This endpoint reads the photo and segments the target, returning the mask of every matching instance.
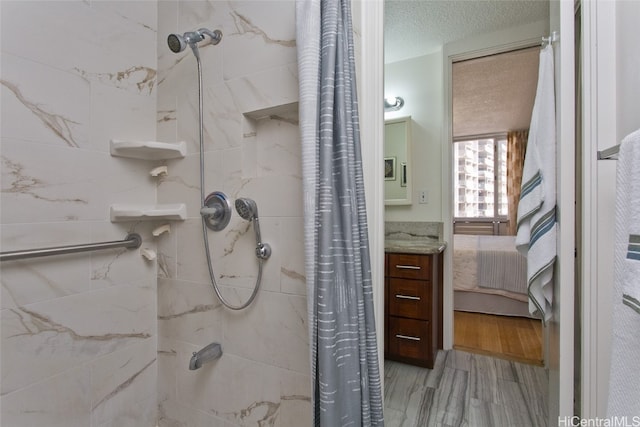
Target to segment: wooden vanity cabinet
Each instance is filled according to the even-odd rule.
[[[385,358],[432,369],[438,348],[442,348],[442,257],[440,253],[429,254],[386,253],[385,258]]]

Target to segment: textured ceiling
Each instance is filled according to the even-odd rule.
[[[453,131],[454,137],[477,135],[529,128],[537,84],[539,57],[540,48],[531,48],[454,63],[452,72],[453,118]]]
[[[385,50],[385,64],[424,55],[435,52],[447,43],[474,35],[521,25],[547,18],[549,11],[549,0],[450,0],[442,1],[420,0],[385,0],[384,36]]]

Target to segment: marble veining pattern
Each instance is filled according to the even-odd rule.
[[[263,30],[259,27],[251,22],[249,18],[234,10],[231,14],[232,16],[237,30],[236,34],[240,34],[240,35],[249,33],[262,38],[263,41],[267,44],[277,44],[286,47],[295,47],[296,43],[295,39],[285,40],[273,39]]]
[[[41,191],[46,189],[49,184],[42,179],[29,175],[24,171],[25,166],[4,156],[1,156],[3,171],[3,175],[7,175],[11,178],[5,180],[2,189],[2,193],[21,195],[27,196],[44,201],[58,203],[77,203],[87,205],[88,201],[82,198],[63,198],[57,197],[55,198],[40,194]]]
[[[127,249],[122,249],[115,252],[115,253],[111,258],[107,260],[92,271],[91,280],[107,280],[110,276],[111,269],[116,263],[119,257],[127,253]]]
[[[163,427],[186,426],[253,426],[296,427],[307,424],[311,418],[308,328],[306,317],[306,286],[304,278],[301,161],[297,121],[291,112],[298,96],[295,38],[295,4],[287,1],[231,2],[158,2],[158,113],[156,117],[158,139],[188,141],[187,158],[165,162],[171,172],[157,184],[159,203],[187,202],[189,216],[186,221],[172,225],[171,235],[159,238],[158,323],[158,426]],[[221,306],[211,287],[203,246],[199,205],[197,96],[194,58],[190,51],[172,55],[166,48],[166,34],[199,27],[220,28],[225,35],[218,46],[205,45],[200,51],[204,73],[204,137],[206,191],[223,190],[232,201],[240,196],[254,199],[258,206],[262,239],[273,247],[272,257],[263,264],[262,284],[253,305],[238,313]],[[226,230],[208,233],[214,273],[222,295],[234,305],[245,301],[253,289],[258,271],[252,225],[234,213]],[[187,370],[191,353],[214,341],[223,345],[223,357],[195,371]]]
[[[141,234],[147,248],[157,249],[147,224],[112,224],[109,220],[109,204],[130,202],[155,203],[155,182],[148,177],[148,163],[114,158],[109,155],[109,139],[156,139],[157,4],[153,2],[63,1],[29,2],[8,0],[0,2],[2,75],[0,83],[1,113],[1,242],[3,251],[116,240],[135,230]],[[156,265],[142,260],[138,251],[112,250],[104,251],[7,262],[1,266],[2,304],[0,329],[1,341],[0,424],[9,426],[86,427],[151,427],[156,425],[157,349]],[[69,31],[83,36],[70,38]]]
[[[307,424],[311,409],[302,230],[301,164],[296,116],[292,109],[298,95],[295,37],[295,4],[289,1],[213,2],[166,1],[158,2],[63,1],[33,2],[2,0],[2,64],[2,245],[6,250],[118,239],[133,230],[142,233],[145,247],[158,251],[157,261],[144,261],[138,251],[113,251],[2,265],[2,379],[0,424],[13,426],[82,427],[253,426],[296,427]],[[263,272],[264,281],[255,306],[242,315],[224,310],[212,291],[203,252],[199,209],[197,110],[195,61],[189,49],[177,55],[167,49],[166,35],[201,27],[220,28],[225,35],[220,46],[204,45],[200,50],[204,72],[206,191],[223,190],[231,197],[252,197],[259,205],[262,236],[275,249]],[[235,215],[229,230],[210,236],[215,270],[222,283],[222,292],[236,303],[248,297],[257,273],[254,238],[249,224]],[[149,231],[158,224],[111,224],[107,213],[110,203],[186,203],[190,217],[185,222],[171,224],[171,232],[155,237]],[[109,139],[188,141],[187,158],[168,161],[169,175],[159,180],[147,174],[157,163],[110,157]],[[213,341],[222,342],[223,358],[194,372],[187,369],[190,355]],[[68,37],[68,24],[72,23],[80,37]]]
[[[156,80],[156,70],[149,67],[139,66],[133,66],[121,71],[106,73],[94,73],[75,68],[76,72],[89,80],[93,80],[114,85],[114,86],[127,89],[132,85],[136,87],[139,92],[145,92],[150,95],[155,86]]]
[[[46,316],[23,307],[19,310],[10,309],[19,319],[19,323],[24,326],[24,331],[6,336],[6,339],[11,339],[23,336],[51,333],[68,335],[72,340],[77,341],[85,340],[90,341],[107,341],[128,338],[141,339],[150,337],[149,333],[109,333],[96,335],[79,333],[69,327],[57,322]]]
[[[20,307],[2,310],[2,394],[9,393],[27,385],[40,381],[78,365],[150,338],[155,334],[152,303],[155,291],[149,288],[129,286],[114,286],[91,292],[86,292]]]
[[[65,142],[69,147],[79,147],[78,143],[74,140],[73,128],[81,123],[79,123],[71,119],[45,110],[41,105],[26,98],[22,93],[18,86],[6,80],[0,80],[0,84],[7,88],[15,96],[18,101],[42,122],[42,124]]]
[[[386,427],[485,426],[497,427],[524,426],[539,427],[547,425],[548,408],[546,399],[548,379],[545,368],[453,350],[439,352],[433,370],[426,369],[391,361],[385,361],[385,423]]]
[[[176,270],[172,268],[172,264],[171,260],[174,259],[165,253],[159,253],[157,258],[158,274],[158,278],[169,278],[173,277],[173,271]]]
[[[93,410],[111,399],[116,396],[129,386],[153,364],[156,362],[156,358],[150,361],[138,371],[128,378],[122,383],[117,385],[114,389],[101,399],[93,404]]]

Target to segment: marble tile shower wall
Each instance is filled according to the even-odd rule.
[[[156,184],[149,176],[150,163],[110,157],[108,140],[115,138],[155,139],[156,135],[157,4],[150,2],[106,1],[1,1],[0,5],[1,23],[1,193],[1,250],[20,249],[123,239],[129,230],[141,233],[147,247],[156,248],[148,228],[139,224],[111,224],[108,209],[111,203],[156,202]],[[157,377],[156,264],[143,261],[138,252],[124,249],[2,263],[1,275],[1,346],[0,425],[16,427],[29,426],[66,427],[155,426]]]
[[[301,165],[297,112],[291,105],[298,99],[295,33],[295,3],[290,1],[162,1],[158,3],[158,137],[163,140],[188,142],[188,157],[166,162],[170,173],[158,185],[158,201],[164,203],[186,202],[189,217],[159,241],[158,286],[158,426],[302,426],[310,421],[310,391],[308,341],[303,255]],[[202,46],[206,165],[205,192],[223,191],[231,198],[252,197],[258,204],[263,240],[271,244],[274,253],[265,265],[261,289],[252,307],[237,313],[222,307],[211,288],[202,241],[200,216],[197,76],[195,58],[189,50],[173,55],[166,46],[166,35],[203,27],[222,30],[224,37],[218,46]],[[253,229],[234,212],[230,225],[222,232],[209,232],[214,270],[224,296],[236,304],[249,297],[258,272]],[[211,342],[222,343],[223,357],[195,371],[188,370],[189,356]]]

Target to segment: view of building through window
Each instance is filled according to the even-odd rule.
[[[506,182],[506,135],[472,140],[463,140],[454,142],[454,172],[455,204],[454,215],[458,218],[481,218],[485,219],[506,217],[508,209]]]

